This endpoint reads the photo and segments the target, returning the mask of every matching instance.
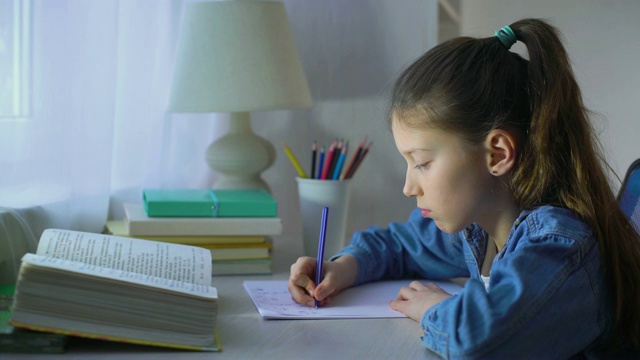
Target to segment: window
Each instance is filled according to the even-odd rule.
[[[31,76],[31,34],[30,30],[31,22],[31,0],[0,0],[0,121],[23,119],[30,116]]]

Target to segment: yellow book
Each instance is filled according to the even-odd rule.
[[[110,220],[106,222],[105,233],[117,236],[144,239],[172,243],[192,245],[221,244],[236,244],[259,243],[265,242],[266,236],[235,236],[231,235],[227,236],[212,236],[160,236],[156,235],[134,236],[128,234],[124,220]]]
[[[272,260],[270,259],[242,260],[234,260],[212,261],[212,273],[214,276],[229,275],[257,275],[272,274],[271,264],[272,266]]]
[[[220,351],[220,346],[215,332],[218,300],[217,288],[211,286],[212,261],[209,250],[199,247],[48,228],[41,236],[36,254],[27,254],[23,256],[15,291],[13,307],[9,323],[15,327],[106,340],[193,350]]]
[[[272,249],[272,243],[269,241],[261,243],[241,244],[221,244],[199,245],[202,247],[210,250],[211,254],[212,260],[239,260],[262,259],[266,259],[270,258],[270,253]]]

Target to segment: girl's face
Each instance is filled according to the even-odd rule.
[[[487,165],[487,154],[483,146],[472,147],[465,145],[458,136],[437,129],[419,129],[409,128],[394,120],[392,129],[396,147],[407,162],[407,170],[403,192],[406,196],[416,198],[418,207],[422,210],[422,216],[432,218],[440,230],[449,233],[454,233],[462,230],[474,222],[480,223],[483,217],[483,209],[487,209],[492,200],[492,188],[495,184]]]

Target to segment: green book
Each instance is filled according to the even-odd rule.
[[[0,353],[60,353],[64,352],[68,340],[68,336],[60,334],[41,332],[15,328],[8,323],[11,316],[11,311],[15,289],[15,285],[0,285]]]
[[[255,189],[214,189],[144,189],[143,198],[146,214],[150,217],[277,217],[277,202],[267,191]]]

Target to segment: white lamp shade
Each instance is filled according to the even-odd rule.
[[[299,59],[283,3],[277,2],[234,0],[230,1],[200,2],[189,3],[186,7],[178,42],[174,76],[169,104],[169,112],[239,112],[281,109],[310,108],[312,104],[310,93]]]

